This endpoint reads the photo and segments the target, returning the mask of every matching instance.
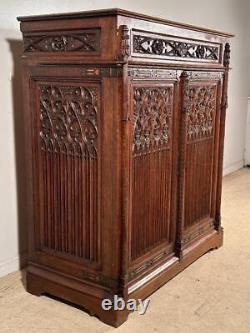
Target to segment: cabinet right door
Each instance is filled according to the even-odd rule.
[[[194,241],[210,233],[215,226],[218,177],[218,171],[220,139],[220,122],[223,73],[219,72],[208,72],[188,71],[182,73],[182,98],[179,155],[179,227],[179,234],[177,237],[181,249],[183,250]]]

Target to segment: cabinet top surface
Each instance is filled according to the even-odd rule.
[[[25,16],[17,17],[18,21],[24,22],[27,21],[41,21],[54,20],[75,19],[79,19],[95,17],[116,16],[126,16],[126,17],[139,19],[173,26],[186,29],[203,32],[211,34],[214,34],[226,37],[233,37],[234,35],[232,34],[215,30],[203,28],[187,24],[175,22],[170,20],[138,13],[117,8],[110,9],[106,9],[76,12],[66,13],[49,14],[43,15]]]

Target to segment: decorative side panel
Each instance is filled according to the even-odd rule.
[[[98,262],[98,239],[99,235],[98,216],[98,153],[98,134],[99,100],[100,90],[99,86],[80,84],[67,85],[62,83],[50,84],[45,83],[38,86],[40,109],[40,130],[38,143],[40,160],[40,196],[39,200],[41,245],[43,250],[55,251],[60,255],[68,255],[92,261]]]
[[[170,236],[170,208],[171,156],[172,128],[173,98],[174,88],[173,84],[151,85],[147,86],[148,85],[134,85],[133,92],[134,126],[132,180],[132,204],[131,245],[131,256],[132,261],[163,241],[169,242]]]
[[[204,41],[190,40],[177,37],[158,35],[150,33],[133,31],[133,35],[132,39],[133,43],[133,48],[132,48],[134,56],[154,57],[165,58],[175,60],[183,60],[203,62],[210,62],[219,63],[221,60],[221,45],[214,43],[208,43]]]
[[[44,32],[40,34],[24,34],[24,52],[78,52],[95,53],[99,53],[100,47],[100,29],[86,29],[79,31],[63,31],[55,35],[48,32]]]

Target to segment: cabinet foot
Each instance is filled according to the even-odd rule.
[[[26,283],[27,283],[26,287],[26,291],[33,295],[37,296],[41,296],[44,292],[44,291],[40,283],[36,279],[32,278],[32,273],[31,275],[28,271],[26,277]]]

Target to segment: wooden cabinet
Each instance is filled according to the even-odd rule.
[[[230,34],[185,25],[121,10],[115,9],[67,14],[24,17],[20,18],[24,41],[23,66],[25,113],[27,135],[26,139],[29,173],[27,184],[30,194],[30,244],[27,283],[28,291],[37,295],[48,293],[82,306],[111,325],[118,326],[127,319],[128,311],[103,311],[101,301],[118,295],[126,300],[146,297],[204,253],[222,245],[222,229],[220,221],[220,206],[224,133],[230,51],[229,42]]]

